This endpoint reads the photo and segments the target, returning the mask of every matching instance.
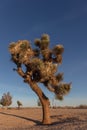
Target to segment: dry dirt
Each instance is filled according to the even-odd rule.
[[[7,109],[0,109],[0,130],[42,130],[40,129],[45,130],[87,130],[87,109],[62,109],[64,108],[60,109],[59,108],[55,109],[52,109],[51,107],[50,111],[52,120],[52,125],[43,125],[41,124],[42,116],[42,112],[41,108],[28,108],[26,109],[19,109],[21,110],[15,109],[11,109],[5,110]]]

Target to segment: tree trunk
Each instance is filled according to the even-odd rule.
[[[42,91],[35,82],[29,80],[29,84],[32,89],[37,95],[39,98],[42,105],[43,116],[42,123],[45,124],[51,124],[50,111],[49,105],[50,105],[49,99],[46,97]]]
[[[43,119],[42,123],[45,124],[51,124],[50,113],[49,104],[49,100],[43,100],[44,103],[42,103],[43,115]]]
[[[36,93],[40,100],[42,105],[43,116],[42,123],[45,124],[51,124],[50,111],[49,105],[50,105],[49,99],[45,96],[41,89],[40,89],[36,83],[36,82],[33,81],[30,76],[25,74],[22,70],[20,66],[17,70],[18,74],[22,77],[23,77],[25,82],[29,84],[32,90]]]

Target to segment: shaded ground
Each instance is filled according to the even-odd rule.
[[[31,108],[27,109],[19,109],[21,110],[15,109],[10,109],[6,110],[4,109],[0,109],[0,130],[42,130],[40,129],[45,130],[59,130],[57,129],[62,130],[87,130],[87,109],[52,109],[50,110],[51,114],[52,121],[52,125],[41,125],[42,115],[41,117],[42,113],[42,110],[39,108]]]

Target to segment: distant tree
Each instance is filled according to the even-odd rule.
[[[19,110],[20,106],[22,106],[22,103],[18,100],[17,102],[18,108]]]
[[[37,105],[39,106],[43,106],[42,105],[39,99],[37,101]]]
[[[6,92],[8,93],[4,93],[0,101],[0,103],[2,106],[6,106],[7,107],[11,105],[12,103],[12,95],[11,97],[10,92]]]
[[[86,104],[82,104],[78,106],[75,108],[83,109],[87,109],[87,105]]]
[[[51,124],[50,113],[49,101],[48,97],[44,94],[42,90],[38,85],[40,85],[36,83],[41,83],[50,91],[56,94],[58,98],[59,99],[63,99],[63,96],[67,94],[70,91],[71,85],[70,83],[64,83],[62,82],[63,78],[63,73],[58,73],[57,69],[62,62],[62,54],[64,50],[64,47],[61,45],[57,45],[52,49],[49,48],[50,38],[48,34],[43,34],[40,39],[36,39],[34,42],[36,47],[36,49],[33,49],[31,46],[29,41],[25,40],[20,40],[16,42],[14,42],[9,45],[9,49],[11,56],[11,60],[15,63],[16,67],[16,68],[12,69],[14,70],[23,78],[25,83],[28,83],[32,90],[36,93],[39,98],[42,105],[43,113],[43,118],[42,123],[45,124]]]

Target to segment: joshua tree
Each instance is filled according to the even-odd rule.
[[[22,104],[19,100],[17,102],[18,108],[19,110],[21,105],[22,107]]]
[[[56,94],[58,99],[63,99],[63,96],[67,94],[70,91],[71,85],[70,83],[65,83],[61,82],[63,79],[63,73],[58,73],[57,69],[58,67],[62,62],[62,54],[64,50],[64,47],[61,45],[57,45],[52,49],[49,48],[50,39],[49,35],[45,34],[43,34],[40,39],[36,39],[34,42],[36,49],[33,49],[31,46],[30,42],[26,40],[20,40],[16,42],[11,43],[9,46],[9,50],[11,55],[11,60],[15,63],[16,67],[16,68],[12,69],[14,70],[22,77],[25,83],[28,83],[32,90],[36,93],[39,98],[42,105],[43,114],[43,118],[42,123],[45,124],[51,124],[50,113],[49,107],[50,103],[48,97],[45,96],[45,95],[37,83],[42,83],[47,89]]]
[[[6,106],[7,107],[11,105],[12,103],[12,97],[9,92],[5,93],[4,93],[0,101],[0,103],[2,106]]]

